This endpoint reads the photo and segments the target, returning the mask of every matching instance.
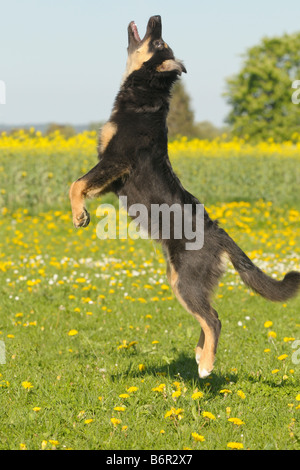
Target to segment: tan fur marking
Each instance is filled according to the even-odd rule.
[[[95,188],[92,188],[86,191],[85,193],[85,197],[89,199],[91,199],[100,195],[106,187],[110,185],[116,178],[120,178],[127,174],[128,174],[129,170],[128,169],[124,169],[123,171],[114,177],[113,177],[109,180],[107,180],[103,186]]]
[[[195,354],[196,352],[196,360],[199,365],[199,363],[201,358],[204,345],[205,339],[204,331],[201,328],[201,331],[198,343],[197,344]]]
[[[220,257],[220,268],[225,271],[229,258],[228,254],[227,252],[223,252]]]
[[[84,180],[80,180],[73,182],[70,188],[69,194],[71,205],[73,217],[73,220],[74,224],[78,223],[82,214],[84,210],[84,193],[86,186]]]
[[[212,371],[214,365],[215,355],[215,339],[213,333],[211,329],[203,318],[198,315],[196,317],[200,324],[202,330],[201,333],[196,350],[196,354],[199,354],[199,369],[205,369],[208,373]]]
[[[178,70],[181,74],[182,70],[181,65],[175,60],[171,59],[167,59],[169,60],[166,60],[155,69],[159,72],[164,72]]]
[[[99,145],[100,151],[103,153],[110,141],[116,133],[117,131],[117,126],[115,123],[108,121],[102,128],[100,132]]]
[[[132,72],[141,68],[144,62],[148,61],[152,56],[154,54],[151,52],[149,52],[149,45],[150,39],[149,37],[141,46],[128,56],[126,68],[123,78],[123,83],[125,80]]]

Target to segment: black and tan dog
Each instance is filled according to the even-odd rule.
[[[99,142],[99,163],[85,175],[73,183],[70,189],[70,197],[75,227],[86,227],[91,219],[84,205],[85,198],[92,198],[108,192],[127,197],[128,205],[138,203],[146,205],[150,219],[152,204],[184,205],[188,204],[195,208],[200,203],[196,198],[185,190],[174,173],[168,157],[167,132],[166,120],[169,106],[171,88],[182,72],[186,72],[184,65],[174,57],[172,50],[163,40],[161,34],[162,29],[160,16],[153,16],[149,20],[145,37],[141,40],[134,22],[130,23],[128,29],[128,59],[125,74],[109,120],[101,130]],[[289,272],[282,281],[277,281],[263,273],[242,251],[223,229],[204,212],[204,246],[196,251],[186,249],[186,238],[176,239],[172,231],[169,239],[161,239],[167,262],[167,275],[172,288],[179,301],[200,323],[201,333],[196,349],[196,358],[200,378],[208,376],[212,372],[221,326],[217,313],[211,306],[211,295],[225,269],[223,264],[224,256],[228,257],[246,285],[267,299],[274,301],[283,301],[297,294],[300,286],[300,272]]]

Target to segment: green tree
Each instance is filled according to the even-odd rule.
[[[49,135],[58,130],[59,132],[67,138],[74,136],[76,133],[75,129],[70,125],[69,124],[63,125],[65,124],[51,123],[47,126],[45,133],[47,135]]]
[[[197,138],[202,139],[212,140],[216,138],[221,136],[224,133],[229,134],[231,130],[224,128],[218,128],[208,121],[201,121],[203,122],[196,123],[195,126],[195,133]]]
[[[292,139],[294,133],[300,131],[300,105],[293,104],[292,99],[293,90],[292,85],[293,80],[300,79],[300,33],[288,35],[286,34],[281,37],[264,38],[259,45],[250,48],[244,56],[244,61],[241,71],[234,77],[227,79],[227,89],[225,95],[230,106],[231,110],[226,120],[232,127],[233,134],[240,137],[248,136],[253,140],[262,140],[272,138],[276,141],[280,141]]]
[[[190,137],[195,137],[194,114],[192,108],[191,110],[190,97],[186,91],[182,81],[175,82],[172,92],[172,96],[170,104],[170,109],[167,121],[169,138],[176,138],[178,135]]]
[[[89,123],[88,128],[89,131],[96,131],[98,133],[105,123],[105,121],[94,121]]]

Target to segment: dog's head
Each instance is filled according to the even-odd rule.
[[[186,69],[181,61],[175,59],[172,49],[168,45],[162,38],[162,25],[160,16],[152,16],[148,22],[146,33],[143,39],[140,38],[137,27],[134,21],[130,22],[128,29],[128,57],[125,75],[125,79],[136,71],[151,73],[157,75],[161,74],[166,76],[166,74],[174,76],[174,79],[183,72],[186,73]]]

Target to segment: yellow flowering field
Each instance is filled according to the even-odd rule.
[[[58,133],[45,137],[33,129],[0,137],[0,350],[0,449],[166,449],[191,450],[212,449],[299,449],[300,377],[300,298],[284,304],[269,303],[248,291],[230,265],[215,294],[214,303],[223,325],[214,373],[205,380],[198,379],[194,351],[199,335],[199,327],[195,320],[184,311],[172,294],[165,275],[165,263],[159,246],[148,240],[99,240],[96,234],[98,201],[90,201],[91,223],[85,230],[75,230],[72,225],[68,196],[69,184],[95,164],[97,139],[95,132],[88,132],[66,139]],[[300,146],[296,143],[275,144],[269,141],[255,145],[238,140],[227,141],[225,137],[212,142],[182,139],[169,143],[170,158],[184,185],[204,203],[207,209],[260,267],[270,274],[280,278],[290,269],[300,269]],[[113,196],[109,195],[100,200],[117,204]]]

